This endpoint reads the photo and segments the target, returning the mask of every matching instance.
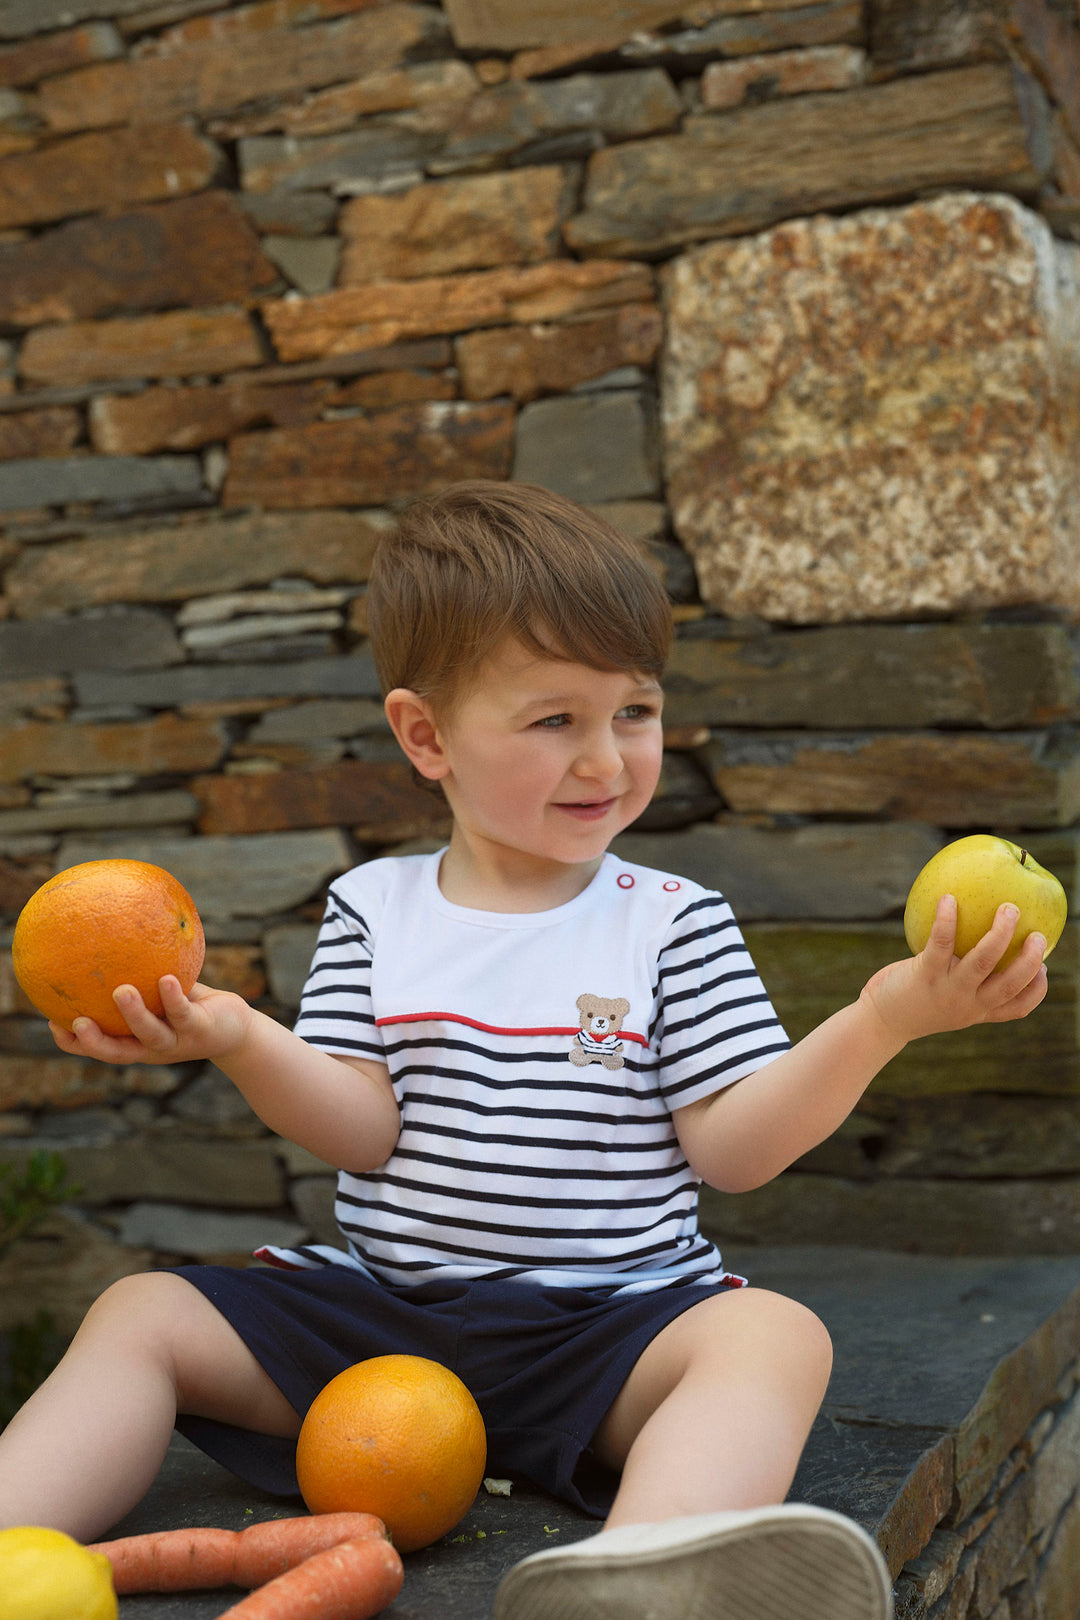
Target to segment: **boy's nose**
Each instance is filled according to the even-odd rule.
[[[582,749],[575,767],[578,775],[604,780],[612,780],[620,774],[623,768],[622,757],[614,738],[610,734],[591,737]]]

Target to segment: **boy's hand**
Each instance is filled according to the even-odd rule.
[[[893,1036],[904,1043],[920,1036],[964,1028],[984,1022],[1002,1022],[1025,1017],[1044,999],[1048,977],[1042,959],[1047,940],[1040,934],[1029,934],[1017,958],[999,974],[993,971],[1012,940],[1020,912],[1009,903],[999,907],[992,928],[961,958],[954,954],[957,908],[954,896],[946,895],[939,901],[929,941],[919,956],[884,967],[863,988],[860,1000],[870,1006]]]
[[[106,1034],[89,1017],[74,1020],[74,1034],[51,1020],[49,1028],[57,1045],[66,1053],[115,1064],[168,1063],[218,1058],[240,1045],[250,1030],[252,1010],[240,996],[196,984],[186,996],[177,978],[168,974],[158,981],[166,1017],[160,1019],[148,1010],[140,993],[131,985],[119,986],[112,996],[132,1035],[117,1037]]]

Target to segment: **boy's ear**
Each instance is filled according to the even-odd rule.
[[[399,744],[412,765],[427,779],[437,782],[449,772],[449,765],[430,704],[417,693],[407,688],[395,688],[387,696],[384,703],[386,716]]]

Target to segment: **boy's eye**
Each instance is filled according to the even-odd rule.
[[[634,721],[653,718],[658,711],[656,706],[645,702],[626,705],[618,711],[616,718]],[[573,723],[573,716],[567,713],[560,713],[542,717],[531,724],[534,729],[560,729]]]
[[[632,719],[644,719],[651,718],[656,711],[654,707],[646,703],[635,703],[625,706],[620,712],[621,717]]]

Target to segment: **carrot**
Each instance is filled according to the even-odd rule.
[[[382,1521],[372,1514],[353,1512],[339,1512],[281,1520],[271,1520],[249,1526],[238,1534],[237,1572],[232,1578],[236,1585],[251,1588],[257,1587],[291,1569],[307,1558],[343,1542],[367,1539],[387,1539],[386,1528]]]
[[[343,1543],[312,1556],[303,1563],[272,1580],[226,1611],[220,1620],[369,1620],[393,1602],[401,1587],[404,1573],[401,1558],[389,1541],[370,1537]]]
[[[202,1527],[135,1536],[93,1545],[87,1550],[103,1553],[112,1565],[114,1586],[118,1594],[142,1591],[169,1591],[200,1587],[215,1587],[231,1584],[238,1532]]]
[[[110,1560],[116,1593],[212,1588],[231,1584],[249,1588],[259,1586],[313,1555],[344,1541],[387,1537],[383,1522],[371,1514],[343,1512],[260,1522],[238,1531],[201,1527],[145,1534],[94,1544],[88,1549],[105,1555]]]

